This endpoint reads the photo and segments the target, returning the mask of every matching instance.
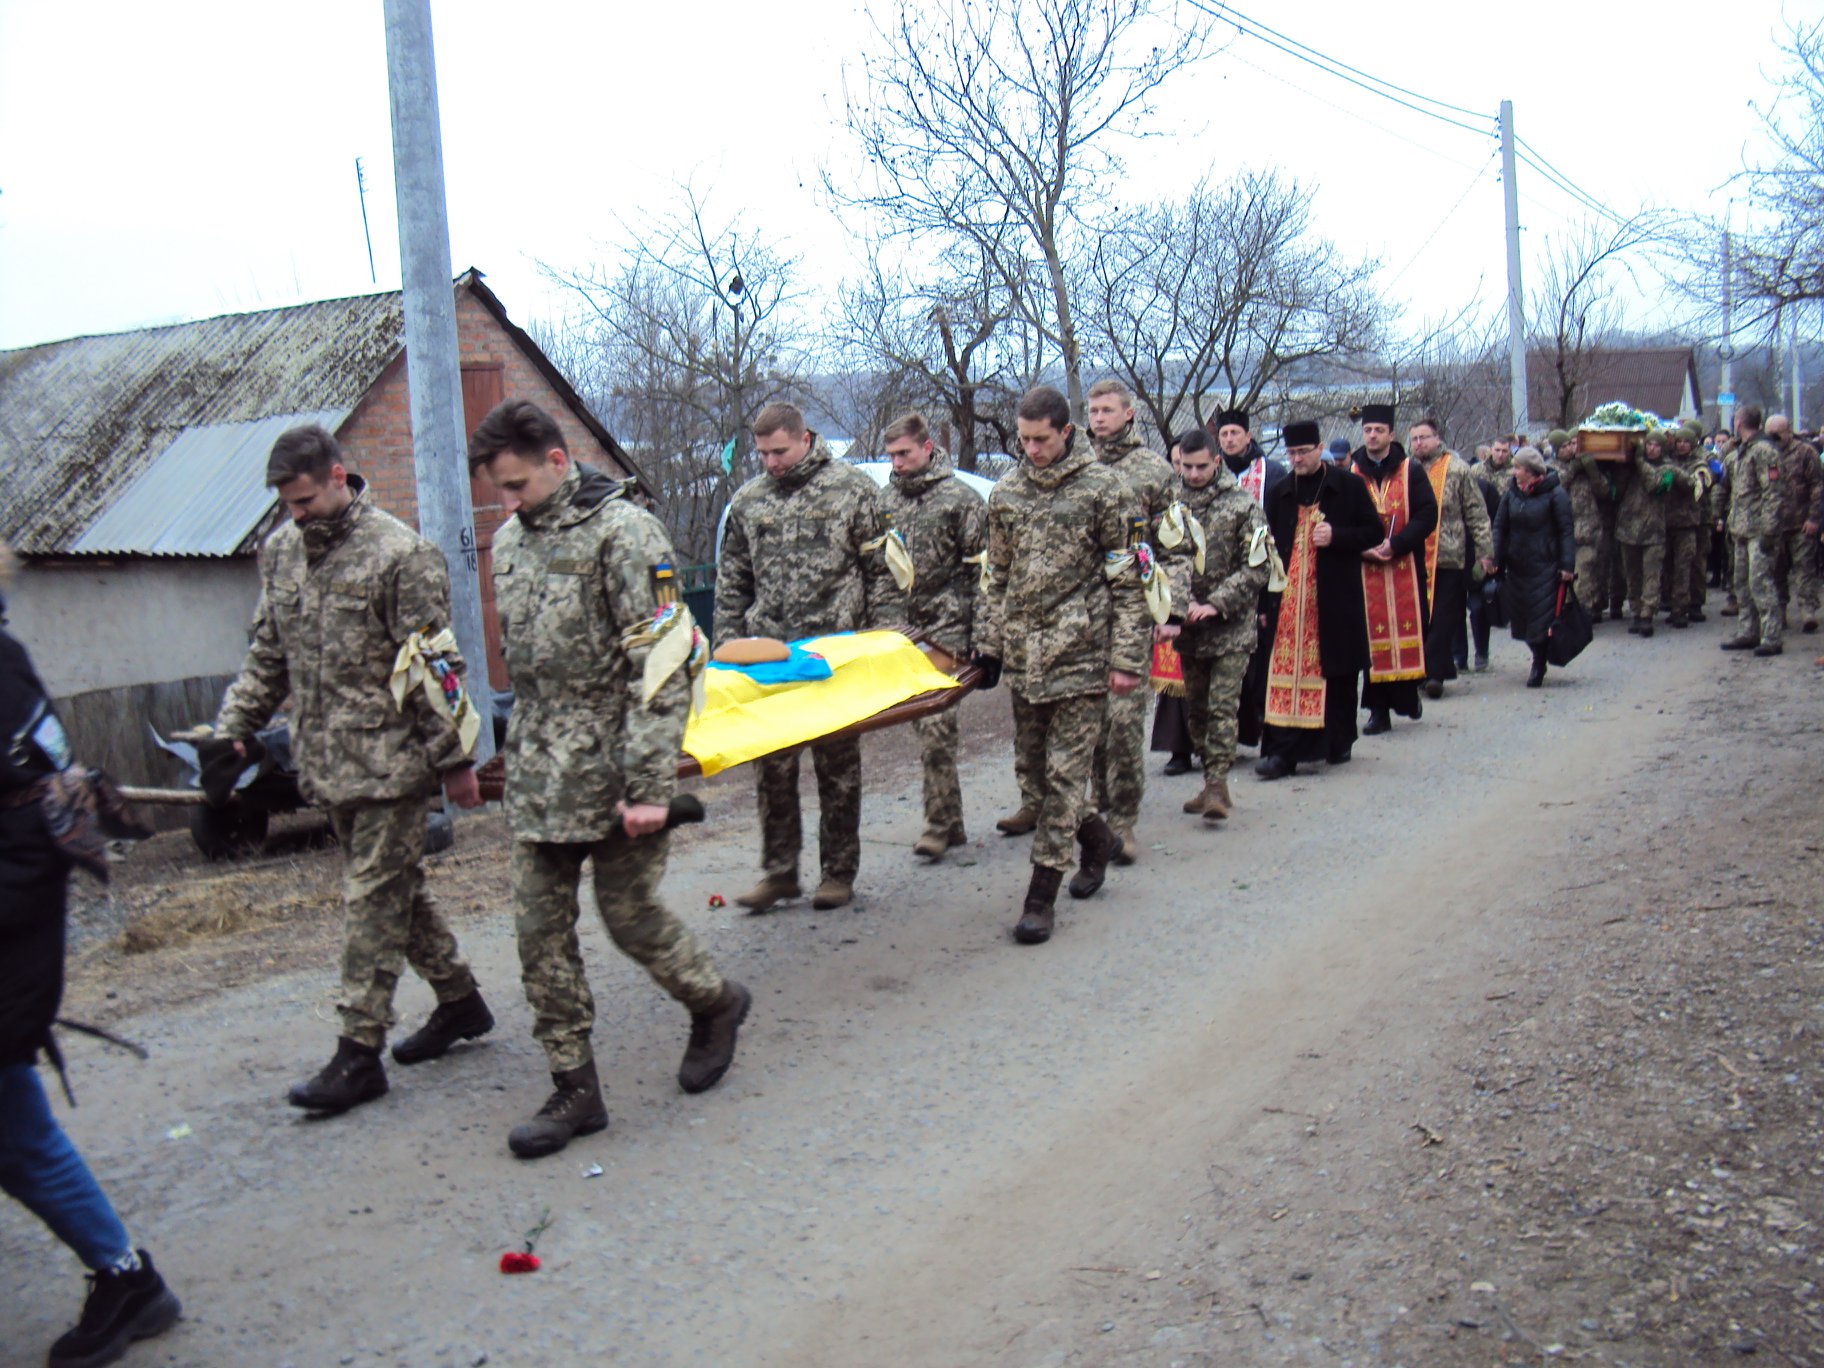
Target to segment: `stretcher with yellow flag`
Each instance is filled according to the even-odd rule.
[[[761,683],[744,670],[712,665],[699,677],[703,700],[687,724],[677,771],[680,778],[712,775],[766,755],[787,752],[836,737],[857,735],[914,720],[955,705],[979,680],[979,669],[965,662],[951,674],[938,667],[920,646],[917,632],[902,628],[807,638],[790,645],[823,658],[830,667],[829,678],[774,684]],[[484,798],[497,801],[504,789],[504,756],[497,756],[479,773]]]

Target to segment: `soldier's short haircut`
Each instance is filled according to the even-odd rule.
[[[1408,426],[1413,427],[1429,427],[1434,434],[1441,437],[1442,431],[1440,424],[1435,418],[1428,416],[1417,419]]]
[[[265,483],[274,488],[299,478],[308,477],[319,482],[328,480],[332,467],[343,462],[343,453],[335,437],[322,426],[313,424],[292,428],[281,434],[274,444],[268,458]]]
[[[781,432],[792,438],[803,436],[807,430],[802,411],[795,404],[779,401],[768,404],[762,408],[752,424],[752,434],[756,437],[762,437]]]
[[[906,413],[892,421],[883,431],[881,440],[883,445],[909,437],[916,443],[921,444],[931,440],[928,424],[923,414],[914,411]]]
[[[1127,387],[1119,380],[1112,378],[1106,378],[1093,383],[1087,393],[1087,398],[1092,399],[1112,395],[1118,397],[1130,408],[1133,403],[1133,396]]]
[[[1181,452],[1186,454],[1212,450],[1210,435],[1203,427],[1191,427],[1175,438],[1173,445]]]
[[[1748,404],[1740,407],[1737,411],[1738,417],[1752,428],[1759,429],[1763,422],[1763,411],[1759,405]]]
[[[1016,418],[1031,421],[1044,421],[1056,430],[1062,431],[1071,424],[1071,416],[1068,402],[1059,391],[1052,387],[1042,386],[1029,390],[1021,399],[1016,411]]]
[[[544,464],[550,451],[566,447],[562,430],[551,416],[538,406],[525,399],[507,399],[491,410],[477,427],[469,441],[468,462],[471,475],[477,474],[502,452],[509,452],[525,460]]]

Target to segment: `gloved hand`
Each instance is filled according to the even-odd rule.
[[[997,686],[1000,680],[1002,671],[1002,661],[1000,657],[989,655],[977,651],[971,653],[970,662],[979,670],[979,676],[976,686],[977,690],[990,690]]]
[[[217,738],[198,742],[196,746],[199,765],[199,784],[210,807],[221,807],[229,801],[241,776],[248,768],[257,766],[265,759],[265,746],[257,738],[249,737],[238,743],[228,738]]]

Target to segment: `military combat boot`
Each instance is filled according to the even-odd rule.
[[[1233,808],[1227,782],[1226,770],[1209,783],[1211,796],[1202,813],[1204,821],[1212,824],[1225,820]]]
[[[678,1075],[679,1086],[687,1093],[700,1093],[714,1086],[726,1073],[733,1062],[738,1032],[752,1005],[752,993],[737,981],[725,980],[721,994],[713,1005],[704,1011],[693,1013],[689,1042]]]
[[[523,1158],[541,1157],[562,1150],[572,1138],[603,1131],[609,1123],[595,1065],[592,1061],[580,1067],[552,1074],[555,1090],[532,1119],[514,1127],[508,1137],[509,1148],[517,1156]]]
[[[935,828],[928,828],[913,846],[913,853],[934,861],[942,858],[950,848],[967,843],[966,835],[960,828],[947,831]]]
[[[1216,779],[1206,773],[1202,789],[1199,793],[1186,800],[1182,806],[1183,812],[1193,815],[1202,815],[1215,791]]]
[[[830,910],[849,904],[853,898],[852,882],[831,876],[825,876],[812,896],[811,904],[814,909],[823,910]]]
[[[1021,916],[1014,927],[1013,934],[1016,941],[1023,944],[1040,944],[1048,940],[1052,934],[1055,918],[1055,900],[1062,878],[1062,871],[1049,867],[1034,865]]]
[[[1090,817],[1080,826],[1077,837],[1080,848],[1080,867],[1068,882],[1068,891],[1073,898],[1082,899],[1090,897],[1101,888],[1105,880],[1108,864],[1120,849],[1120,839],[1098,813]]]
[[[1131,829],[1111,827],[1118,844],[1113,859],[1114,864],[1131,867],[1137,859],[1137,842]]]
[[[421,1028],[393,1046],[392,1055],[396,1063],[407,1066],[440,1058],[458,1041],[477,1038],[491,1031],[495,1022],[479,991],[475,990],[464,997],[447,1003],[439,1003]]]
[[[293,1086],[288,1093],[289,1103],[296,1107],[333,1114],[341,1113],[363,1103],[383,1096],[389,1090],[378,1047],[364,1045],[346,1037],[340,1037],[333,1059],[310,1080]]]
[[[751,891],[737,896],[736,901],[756,913],[763,913],[780,901],[801,896],[802,890],[798,876],[770,874],[764,877]]]
[[[1038,818],[1037,813],[1022,805],[1015,813],[996,821],[996,828],[1005,835],[1014,836],[1025,835],[1036,829]]]

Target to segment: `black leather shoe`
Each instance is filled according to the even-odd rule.
[[[49,1368],[84,1368],[113,1362],[125,1354],[130,1343],[159,1335],[181,1318],[181,1305],[152,1264],[149,1253],[138,1250],[139,1267],[131,1269],[106,1269],[89,1274],[90,1288],[78,1324],[58,1339],[48,1355]]]
[[[389,1090],[378,1047],[365,1046],[346,1037],[339,1037],[335,1056],[327,1065],[308,1081],[295,1085],[289,1090],[288,1099],[292,1106],[336,1115],[383,1095]]]
[[[1753,655],[1757,657],[1771,657],[1783,654],[1783,645],[1778,642],[1769,643],[1765,642],[1753,648]]]
[[[1255,765],[1255,773],[1264,781],[1277,780],[1295,774],[1296,763],[1278,754],[1264,757]]]
[[[1423,691],[1426,697],[1435,700],[1442,697],[1444,690],[1443,681],[1438,679],[1428,679],[1424,682]]]
[[[1189,756],[1182,756],[1174,754],[1168,759],[1161,772],[1167,776],[1180,776],[1190,772],[1193,767],[1192,762]]]
[[[1389,713],[1384,710],[1378,710],[1370,714],[1369,722],[1362,728],[1362,734],[1368,736],[1377,735],[1387,732],[1392,728]]]
[[[1328,764],[1335,766],[1348,764],[1352,759],[1352,746],[1344,748],[1338,753],[1328,758]]]

